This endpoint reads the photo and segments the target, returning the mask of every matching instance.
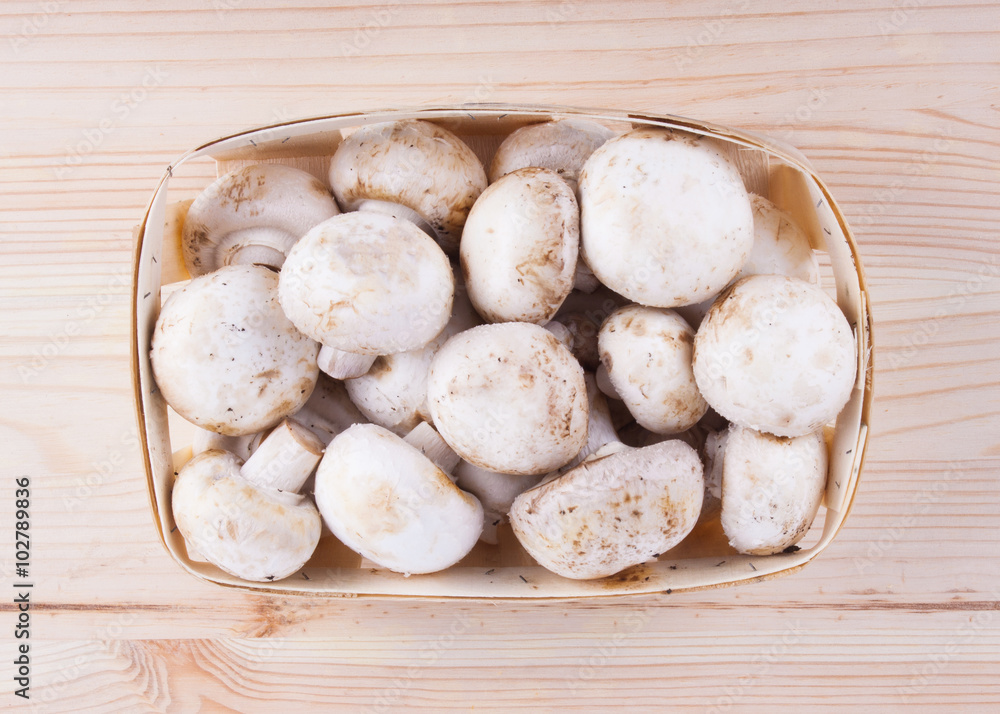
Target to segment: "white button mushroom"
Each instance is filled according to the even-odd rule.
[[[416,427],[420,420],[431,421],[427,397],[427,379],[433,357],[444,343],[452,336],[481,323],[464,290],[456,289],[450,320],[442,331],[425,346],[416,350],[378,357],[363,376],[343,381],[351,399],[370,421],[386,428],[399,435],[404,435]]]
[[[510,511],[510,522],[520,543],[540,565],[562,576],[575,579],[594,579],[612,575],[628,567],[647,562],[678,544],[696,525],[701,509],[704,489],[703,468],[697,453],[688,445],[678,440],[665,441],[648,447],[632,449],[617,441],[605,410],[597,406],[604,399],[593,386],[587,391],[591,400],[591,433],[603,435],[609,442],[562,475],[547,479],[516,497]]]
[[[721,290],[738,272],[752,247],[753,221],[749,198],[738,170],[709,139],[666,130],[648,128],[635,130],[608,141],[588,158],[580,178],[582,254],[600,281],[615,291],[641,304],[657,307],[671,307],[700,302]]]
[[[318,463],[322,452],[322,445],[307,429],[287,419],[279,425],[246,462],[229,452],[211,450],[194,457],[181,469],[173,486],[172,510],[178,529],[188,545],[216,566],[237,577],[253,581],[272,581],[284,578],[301,568],[311,556],[318,543],[321,531],[320,517],[313,503],[298,494],[301,485]]]
[[[558,175],[548,169],[524,168],[508,174],[485,190],[473,206],[463,232],[460,248],[461,264],[470,298],[479,313],[490,322],[516,321],[541,323],[551,319],[572,289],[579,245],[579,210],[573,191]]]
[[[276,164],[258,164],[227,173],[212,183],[191,204],[184,222],[182,243],[185,265],[192,276],[202,275],[229,264],[259,264],[279,269],[293,244],[315,225],[339,213],[339,209],[327,188],[311,174],[288,166]]]
[[[222,268],[194,279],[167,299],[157,320],[152,337],[151,362],[156,382],[168,404],[183,417],[198,426],[227,435],[250,435],[272,426],[299,409],[309,397],[319,376],[316,361],[319,345],[295,329],[278,304],[278,276],[270,269],[249,264]]]
[[[599,349],[601,361],[616,392],[642,427],[661,434],[681,433],[695,425],[707,411],[708,405],[698,390],[692,369],[692,347],[695,331],[674,311],[633,305],[618,310],[607,319],[599,334]]]
[[[820,281],[818,260],[806,234],[789,215],[761,196],[751,193],[754,222],[754,240],[752,250],[735,279],[758,274],[781,274],[818,285]],[[696,329],[714,301],[714,297],[697,304],[679,307],[677,312]]]
[[[432,363],[428,379],[428,402],[435,426],[446,441],[463,459],[488,470],[517,474],[541,474],[562,466],[577,454],[586,441],[588,408],[582,369],[566,348],[544,328],[528,323],[503,323],[476,327],[454,336],[439,350]]]
[[[558,471],[545,475],[532,474],[524,475],[506,474],[481,468],[466,461],[461,461],[454,471],[458,486],[478,497],[484,508],[484,528],[480,539],[484,542],[495,545],[498,541],[497,527],[508,520],[508,514],[515,498],[544,479],[552,480],[562,472],[573,468],[591,454],[607,444],[616,440],[607,403],[596,394],[597,387],[592,376],[585,373],[584,378],[588,395],[589,411],[586,443],[576,456]]]
[[[820,280],[818,260],[805,233],[789,214],[777,208],[772,202],[761,196],[752,193],[751,202],[754,214],[754,242],[753,247],[737,278],[758,274],[778,274],[799,279],[814,284],[819,284]]]
[[[827,480],[827,455],[826,446],[821,432],[791,438],[777,437],[733,424],[723,445],[721,523],[731,545],[742,553],[760,555],[778,553],[801,540],[810,528],[822,500]]]
[[[505,138],[494,155],[489,171],[489,180],[491,184],[513,171],[528,167],[546,168],[557,173],[576,191],[578,176],[587,158],[598,148],[614,135],[613,131],[597,123],[575,119],[563,119],[522,127]]]
[[[436,336],[446,324],[451,313],[454,279],[450,263],[438,244],[410,222],[371,212],[354,212],[337,216],[315,227],[292,248],[280,275],[279,296],[282,308],[298,329],[330,348],[346,353],[365,355],[369,367],[377,355],[392,354],[420,348]],[[330,369],[328,363],[323,370],[335,377],[346,377],[343,372]]]
[[[362,127],[345,138],[333,156],[329,174],[329,181],[338,202],[345,211],[377,211],[413,221],[434,236],[445,250],[452,252],[457,249],[463,226],[474,202],[487,185],[485,171],[473,151],[450,131],[425,121],[407,120]]]
[[[406,575],[439,571],[456,563],[470,551],[478,540],[483,524],[483,511],[478,499],[458,488],[444,472],[422,453],[419,445],[415,446],[377,425],[355,425],[338,435],[329,446],[317,470],[315,498],[325,523],[341,542],[381,566]]]
[[[697,332],[694,347],[694,372],[699,391],[713,408],[729,421],[780,436],[799,436],[812,433],[837,416],[847,401],[855,381],[857,362],[852,329],[837,304],[818,287],[792,278],[773,275],[755,275],[740,280],[720,295]]]
[[[523,127],[510,134],[497,149],[489,169],[489,180],[491,184],[513,171],[528,167],[545,168],[555,172],[564,179],[578,199],[578,177],[585,161],[592,153],[614,135],[612,131],[597,123],[578,119],[563,119]],[[600,284],[583,259],[577,259],[574,280],[574,288],[588,293],[594,291]]]

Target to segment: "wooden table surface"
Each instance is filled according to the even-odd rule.
[[[250,0],[191,0],[133,3],[92,0],[17,0],[0,4],[0,232],[0,441],[4,449],[0,517],[3,587],[14,581],[14,478],[31,481],[30,641],[14,639],[18,608],[7,595],[0,604],[0,705],[49,712],[547,710],[558,707],[712,711],[994,711],[1000,699],[1000,311],[1000,5],[909,0],[814,2],[436,2],[333,6],[324,0],[300,0],[283,10],[259,9]],[[224,134],[292,118],[384,107],[475,101],[552,103],[673,113],[779,136],[804,150],[853,223],[871,286],[876,328],[875,408],[868,459],[852,514],[834,544],[803,571],[774,581],[721,590],[612,599],[542,602],[292,598],[238,594],[195,580],[172,562],[155,535],[138,448],[129,369],[129,288],[132,232],[164,167],[189,147]],[[31,701],[16,698],[12,661],[21,642],[31,642]]]

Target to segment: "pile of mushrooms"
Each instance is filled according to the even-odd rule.
[[[487,169],[459,137],[432,122],[411,120],[363,126],[346,136],[331,159],[327,182],[282,164],[258,164],[222,176],[192,202],[182,231],[185,260],[193,279],[165,301],[154,331],[150,356],[156,383],[170,407],[199,428],[191,460],[178,472],[172,497],[174,519],[190,551],[240,579],[269,582],[293,575],[310,559],[324,526],[342,543],[381,568],[408,575],[436,572],[461,562],[478,543],[494,544],[511,534],[540,565],[568,579],[602,579],[659,557],[681,542],[713,508],[733,549],[755,555],[779,553],[807,533],[825,493],[828,455],[822,429],[834,422],[853,389],[857,361],[854,335],[838,305],[820,288],[818,264],[806,233],[766,198],[748,193],[739,171],[717,140],[679,131],[644,127],[618,135],[595,123],[568,119],[528,125],[507,136]]]

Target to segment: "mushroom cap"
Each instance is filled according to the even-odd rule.
[[[694,373],[700,393],[717,412],[730,421],[781,436],[799,436],[814,432],[837,416],[849,398],[855,382],[857,363],[855,343],[851,327],[835,302],[818,287],[796,279],[773,275],[754,275],[734,283],[717,299],[696,334],[694,349]]]
[[[293,244],[315,225],[339,213],[339,209],[326,186],[309,173],[281,164],[255,164],[223,175],[210,184],[192,203],[184,220],[182,246],[185,265],[192,276],[206,274],[234,261],[239,250],[249,245],[266,246],[286,256]]]
[[[723,446],[721,523],[731,545],[743,554],[764,555],[777,553],[801,540],[811,526],[823,497],[827,480],[827,449],[821,431],[797,437],[778,437],[733,424]]]
[[[542,327],[527,323],[502,323],[475,327],[450,338],[439,351],[432,362],[428,380],[428,402],[435,427],[446,441],[463,459],[488,470],[517,474],[542,474],[558,468],[571,460],[586,443],[588,419],[587,395],[582,369],[567,348]]]
[[[599,280],[610,288],[638,303],[658,307],[672,307],[700,302],[718,292],[736,276],[752,247],[753,221],[749,198],[738,169],[709,139],[661,129],[637,129],[608,141],[588,158],[580,177],[582,254]]]
[[[317,546],[321,531],[321,521],[318,511],[308,499],[296,498],[255,488],[240,476],[241,459],[228,452],[209,450],[191,459],[180,471],[173,486],[172,509],[177,526],[186,542],[219,568],[239,578],[255,581],[279,580],[293,574],[306,563]]]
[[[579,210],[573,191],[557,174],[547,169],[523,168],[508,174],[485,190],[473,206],[463,232],[460,248],[461,264],[470,298],[479,313],[490,322],[522,321],[539,324],[550,320],[573,288],[579,245]]]
[[[438,241],[445,250],[452,251],[458,247],[463,225],[474,202],[487,185],[485,172],[479,159],[469,147],[450,131],[426,121],[408,120],[368,125],[360,128],[344,139],[332,158],[328,179],[338,202],[345,211],[354,211],[365,200],[383,201],[402,205],[416,212],[434,231]]]
[[[601,328],[598,339],[601,360],[617,393],[641,426],[659,434],[673,434],[685,431],[695,425],[707,411],[708,405],[698,390],[692,368],[692,347],[695,333],[681,317],[672,311],[635,305],[620,309],[610,316]]]
[[[523,127],[510,134],[499,146],[493,158],[489,171],[489,183],[494,183],[504,176],[516,170],[527,167],[539,167],[548,169],[560,175],[575,192],[579,173],[587,158],[598,148],[614,135],[613,131],[597,123],[576,119],[562,119]]]
[[[317,357],[319,345],[295,329],[278,304],[278,276],[270,269],[252,265],[233,265],[196,278],[166,299],[152,334],[151,361],[156,382],[167,403],[185,419],[206,429],[234,437],[268,429],[299,409],[308,399],[318,379]]]
[[[435,572],[453,565],[468,553],[478,540],[483,524],[483,510],[477,499],[461,490],[436,466],[417,449],[382,427],[368,424],[353,426],[338,435],[328,447],[317,471],[315,493],[316,502],[326,524],[338,539],[361,555],[395,572],[410,574]]]
[[[438,334],[448,321],[453,301],[454,278],[448,258],[433,240],[410,222],[371,212],[356,212],[339,215],[315,227],[293,247],[281,271],[279,290],[280,305],[297,328],[317,341],[343,351],[364,354],[390,354],[416,349],[426,344]]]
[[[789,215],[761,196],[750,194],[754,220],[754,244],[736,279],[757,274],[779,274],[799,279],[816,285],[820,285],[819,263],[807,236]],[[696,329],[718,296],[713,296],[697,304],[678,307],[677,312]]]
[[[602,457],[599,452],[562,476],[527,491],[516,498],[510,512],[511,525],[520,543],[540,565],[562,576],[575,579],[591,579],[605,577],[654,558],[678,544],[696,524],[701,510],[704,488],[702,463],[694,449],[677,439],[638,449],[632,449],[619,444],[620,449]]]
[[[752,193],[750,198],[753,211],[754,237],[753,247],[737,278],[758,274],[781,274],[815,284],[819,284],[820,280],[818,260],[805,233],[788,213],[778,209],[770,200]]]
[[[344,385],[352,401],[368,420],[403,436],[416,427],[421,420],[431,421],[427,398],[427,381],[431,363],[438,350],[453,335],[480,324],[479,318],[464,291],[456,288],[450,320],[441,332],[425,346],[411,351],[377,357],[368,372],[360,377],[344,380]]]

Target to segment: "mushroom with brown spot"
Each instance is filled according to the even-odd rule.
[[[476,498],[458,488],[441,466],[453,466],[457,461],[431,427],[425,423],[418,427],[420,431],[404,439],[375,424],[355,425],[338,435],[329,446],[317,470],[315,494],[317,505],[327,526],[347,546],[381,566],[406,575],[435,572],[450,567],[466,555],[477,542],[483,526],[483,509]]]
[[[215,180],[193,201],[184,220],[182,246],[185,264],[192,277],[209,273],[223,266],[237,264],[257,264],[280,269],[291,247],[312,227],[339,213],[338,207],[327,188],[311,174],[292,167],[279,164],[255,164],[228,173]]]
[[[732,422],[780,436],[800,436],[816,431],[835,418],[846,404],[854,387],[857,368],[857,356],[853,331],[837,304],[820,288],[800,280],[776,275],[753,275],[737,282],[720,295],[696,333],[694,348],[694,373],[700,393],[719,414]]]
[[[695,425],[707,411],[708,405],[698,390],[692,369],[692,347],[695,331],[678,315],[670,310],[633,305],[618,310],[606,320],[599,333],[599,351],[602,363],[613,389],[642,427],[661,434],[673,434],[685,431]]]
[[[593,579],[610,576],[624,569],[654,559],[682,541],[696,524],[701,510],[704,487],[702,463],[693,448],[676,439],[641,448],[629,448],[616,439],[606,409],[597,406],[605,398],[591,382],[588,391],[591,405],[591,432],[608,441],[578,465],[560,475],[554,474],[516,498],[510,511],[510,524],[523,547],[540,565],[566,578]]]
[[[378,355],[393,354],[422,348],[442,330],[451,315],[454,279],[450,263],[436,242],[409,222],[374,212],[343,213],[315,227],[293,247],[281,272],[278,292],[282,308],[298,329],[324,345],[320,356],[321,368],[333,377],[344,379],[365,374]]]
[[[652,307],[672,307],[700,302],[717,293],[735,277],[752,249],[753,219],[749,198],[738,169],[710,139],[666,129],[641,128],[611,139],[588,157],[580,177],[581,231],[582,253],[601,283],[635,302]]]
[[[434,357],[428,379],[428,403],[434,424],[444,439],[463,459],[488,470],[516,474],[542,474],[564,465],[578,453],[586,441],[588,411],[583,371],[566,347],[544,328],[528,323],[500,323],[475,327],[450,338]]]
[[[480,315],[489,322],[515,321],[541,323],[550,320],[573,288],[579,245],[579,210],[573,191],[557,174],[547,169],[523,168],[508,174],[486,189],[473,206],[463,232],[460,248],[461,263],[470,298]]]
[[[263,266],[233,265],[196,278],[168,298],[156,322],[151,341],[151,362],[156,383],[168,404],[185,419],[201,427],[229,436],[254,434],[272,426],[299,409],[308,400],[319,375],[316,362],[319,345],[297,330],[278,304],[278,275]]]
[[[721,502],[721,523],[731,545],[742,553],[757,555],[775,554],[800,541],[807,533],[820,506],[826,486],[828,457],[822,431],[795,437],[777,437],[733,424],[720,446],[722,465]]]
[[[418,119],[373,124],[359,128],[344,139],[331,160],[329,182],[340,206],[346,211],[368,211],[382,213],[410,221],[435,238],[446,251],[453,252],[457,249],[465,221],[474,202],[487,186],[486,175],[482,164],[469,147],[451,132],[430,122]]]
[[[579,174],[587,158],[598,148],[614,135],[613,131],[597,123],[579,119],[561,119],[522,127],[506,137],[494,155],[489,171],[489,181],[491,185],[510,173],[522,168],[533,167],[544,168],[555,172],[565,181],[579,199],[578,182]],[[577,259],[574,280],[574,288],[585,292],[592,292],[600,285],[584,259]]]
[[[310,432],[292,420],[284,420],[246,462],[228,451],[210,450],[195,456],[178,473],[171,496],[173,517],[188,546],[216,566],[241,579],[260,582],[280,580],[299,570],[311,556],[318,543],[321,531],[320,515],[312,502],[297,492],[321,458],[323,446]]]

